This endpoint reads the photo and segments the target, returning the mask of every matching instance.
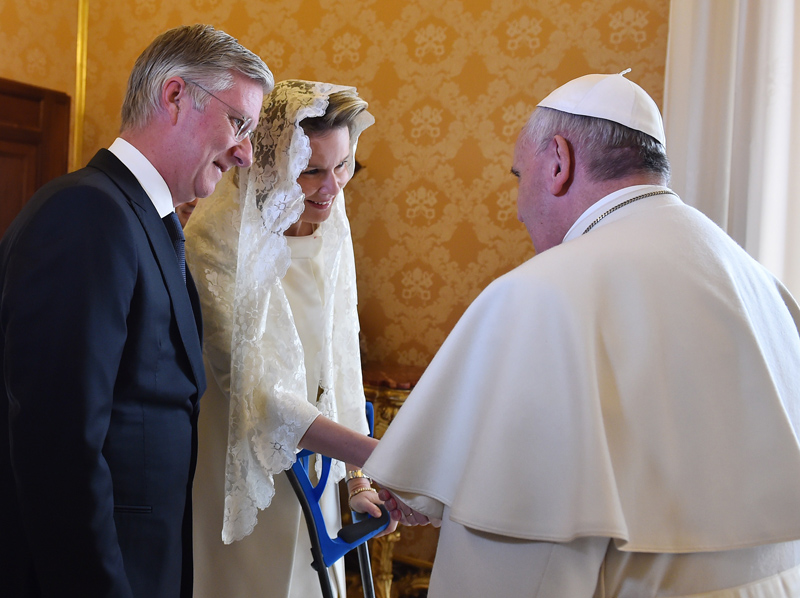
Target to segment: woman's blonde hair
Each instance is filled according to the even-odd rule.
[[[321,133],[345,126],[351,131],[357,117],[368,107],[368,103],[357,95],[356,91],[350,89],[332,93],[329,97],[328,105],[324,115],[317,117],[310,117],[302,120],[300,124],[307,136]]]

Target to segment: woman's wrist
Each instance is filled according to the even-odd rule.
[[[378,491],[370,486],[360,486],[357,488],[349,490],[348,505],[351,510],[357,510],[353,508],[353,499],[358,496],[363,494],[364,495],[374,493],[377,497]]]
[[[371,478],[365,475],[361,469],[352,469],[347,472],[346,479],[348,483],[354,480],[366,480],[367,484],[371,484]]]
[[[350,500],[357,495],[363,492],[372,492],[376,494],[379,492],[370,486],[362,486],[357,488],[356,488],[349,492],[348,500]]]
[[[371,481],[367,478],[355,478],[347,481],[347,488],[349,493],[351,493],[355,490],[359,488],[371,488]]]
[[[371,487],[371,479],[367,476],[358,468],[356,468],[349,464],[349,465],[346,477],[346,481],[348,492],[348,502],[352,508],[352,499],[360,494],[368,492],[377,494],[377,490]]]

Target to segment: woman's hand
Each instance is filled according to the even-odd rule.
[[[377,506],[383,504],[376,489],[372,488],[368,478],[356,478],[348,481],[347,485],[349,497],[349,506],[351,510],[360,513],[367,513],[372,516],[378,518],[382,515],[381,511]],[[398,524],[397,518],[390,517],[390,522],[387,528],[374,537],[380,537],[386,535],[395,531]]]
[[[382,515],[378,505],[382,504],[377,491],[369,486],[350,487],[348,484],[349,496],[350,494],[349,504],[350,510],[360,513],[367,513],[372,516],[378,518]]]

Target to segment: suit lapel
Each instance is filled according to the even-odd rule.
[[[201,310],[199,293],[188,266],[186,267],[186,285],[195,318],[195,323],[200,341],[202,347],[203,334],[202,315]]]
[[[148,238],[156,260],[161,270],[167,291],[170,297],[179,332],[193,372],[198,389],[198,399],[205,389],[205,375],[203,365],[201,343],[201,316],[196,287],[187,269],[187,283],[183,280],[170,236],[155,207],[133,174],[108,150],[101,149],[90,162],[88,166],[97,168],[107,174],[127,197]],[[193,293],[195,300],[190,297]]]

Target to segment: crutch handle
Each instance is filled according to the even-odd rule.
[[[368,536],[374,532],[386,527],[390,520],[390,515],[386,508],[382,505],[378,505],[381,511],[381,516],[376,518],[367,514],[353,513],[353,517],[356,522],[342,527],[337,536],[341,539],[349,544],[353,544],[362,538]],[[366,516],[363,518],[358,518],[359,515]]]

